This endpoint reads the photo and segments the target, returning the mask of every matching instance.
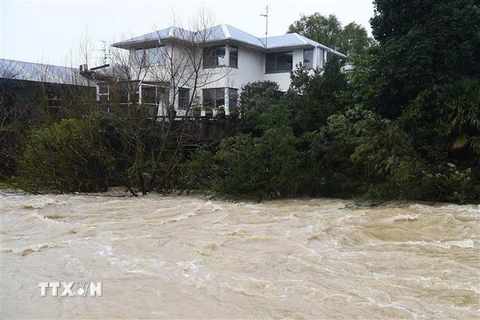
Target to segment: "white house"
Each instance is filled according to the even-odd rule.
[[[141,76],[140,82],[150,83],[170,83],[168,103],[173,105],[179,114],[193,104],[215,108],[224,106],[227,113],[237,107],[238,94],[242,86],[250,82],[270,80],[279,84],[281,90],[286,91],[290,84],[290,72],[300,63],[309,68],[323,68],[329,53],[345,58],[343,54],[305,37],[295,33],[265,38],[258,38],[229,25],[224,24],[201,30],[195,32],[175,27],[171,27],[113,44],[113,47],[129,50],[130,60],[136,68],[136,74]],[[139,89],[139,100],[142,95]],[[145,70],[140,70],[143,65]]]

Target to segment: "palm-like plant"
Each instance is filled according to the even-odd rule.
[[[480,79],[464,79],[452,84],[444,86],[441,90],[442,103],[441,107],[442,119],[442,132],[445,137],[451,137],[453,140],[453,149],[459,149],[470,146],[476,151],[480,151]]]

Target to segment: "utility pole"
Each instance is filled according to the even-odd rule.
[[[265,47],[267,47],[268,39],[268,11],[269,7],[267,4],[266,9],[266,13],[264,14],[260,14],[260,16],[264,17],[266,19],[266,23],[265,38]]]

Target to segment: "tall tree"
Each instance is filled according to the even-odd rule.
[[[384,116],[391,118],[397,118],[402,112],[422,91],[435,88],[440,85],[454,82],[464,77],[478,77],[480,73],[480,8],[477,0],[374,0],[375,14],[371,20],[372,32],[379,45],[373,51],[373,63],[370,67],[371,77],[376,92],[374,100],[370,102],[377,111]]]
[[[324,16],[317,12],[308,16],[302,15],[301,18],[289,26],[288,33],[298,33],[327,46],[343,53],[349,56],[364,53],[371,43],[371,39],[369,38],[365,28],[353,22],[343,27],[341,23],[335,15]]]

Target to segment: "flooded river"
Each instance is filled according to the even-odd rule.
[[[355,206],[351,201],[325,199],[272,201],[260,203],[218,201],[195,197],[149,195],[140,198],[97,196],[37,196],[0,193],[1,235],[1,318],[211,318],[376,319],[480,319],[480,206],[404,204],[367,208]],[[45,296],[41,296],[40,282],[101,283],[101,296],[62,296],[63,286],[54,297],[50,287]]]

